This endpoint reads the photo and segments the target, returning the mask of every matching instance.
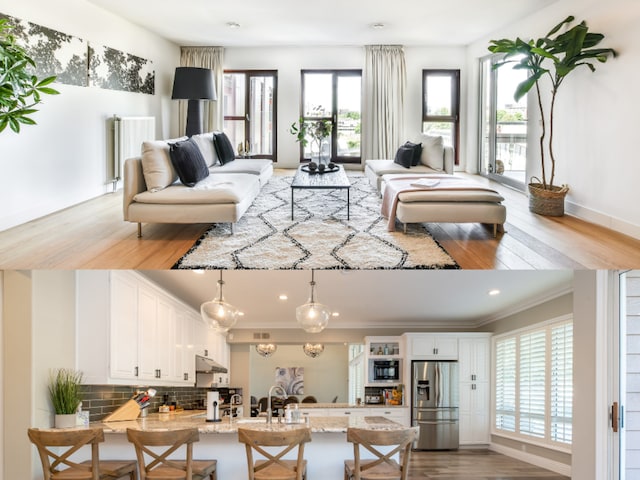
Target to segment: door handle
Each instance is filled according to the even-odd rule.
[[[618,402],[614,402],[611,408],[611,424],[613,432],[616,433],[619,431],[619,406]]]

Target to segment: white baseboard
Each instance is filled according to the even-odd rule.
[[[571,466],[552,460],[537,456],[527,452],[525,452],[494,443],[490,443],[489,449],[496,452],[534,465],[571,478]]]
[[[565,206],[566,212],[576,217],[604,227],[608,228],[640,240],[640,226],[628,222],[602,213],[568,201],[566,201]]]

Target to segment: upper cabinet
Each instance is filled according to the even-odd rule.
[[[458,335],[454,334],[424,333],[405,333],[408,358],[412,360],[458,360]]]
[[[214,348],[223,350],[223,354],[228,359],[228,348],[222,348],[217,338],[213,340],[197,312],[138,274],[125,271],[78,271],[77,276],[77,325],[78,353],[77,368],[83,372],[85,382],[91,384],[164,385],[170,386],[191,385],[195,384],[195,353],[203,354],[210,349],[209,356],[215,356]]]

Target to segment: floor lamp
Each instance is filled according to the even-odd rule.
[[[195,67],[177,67],[175,72],[172,95],[172,99],[179,99],[188,100],[188,105],[186,129],[186,135],[190,137],[196,134],[202,133],[202,123],[201,100],[217,100],[213,71],[210,69]]]

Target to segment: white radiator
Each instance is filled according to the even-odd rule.
[[[111,181],[115,190],[117,186],[117,182],[122,178],[122,169],[126,159],[140,155],[142,142],[155,139],[155,117],[120,117],[114,114],[113,121],[113,177]]]

